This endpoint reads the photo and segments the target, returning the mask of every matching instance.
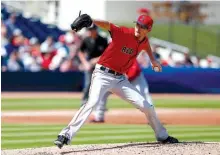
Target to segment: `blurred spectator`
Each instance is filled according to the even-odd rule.
[[[26,71],[35,72],[41,71],[41,64],[42,60],[37,57],[38,58],[32,57],[27,57],[24,62]]]
[[[1,71],[3,72],[7,71],[7,53],[5,48],[3,47],[1,47]]]
[[[19,50],[20,56],[24,64],[26,72],[27,71],[36,72],[41,70],[41,66],[42,60],[40,50],[40,46],[37,38],[31,38],[30,40],[26,39],[25,40],[24,46],[22,46]]]
[[[52,60],[52,59],[55,55],[55,51],[51,52],[44,52],[46,51],[42,52],[42,56],[41,54],[42,58],[42,62],[41,66],[43,70],[49,70],[49,66]]]
[[[7,52],[5,47],[8,43],[9,42],[7,38],[7,29],[1,19],[1,69],[3,72],[7,71]]]
[[[69,55],[69,48],[66,44],[65,35],[60,35],[62,36],[59,36],[58,46],[55,48],[57,48],[57,52],[55,56],[53,58],[49,66],[50,71],[51,70],[55,70],[58,69],[61,64]]]
[[[12,72],[21,71],[23,70],[23,65],[21,61],[19,60],[18,53],[17,51],[13,51],[10,55],[10,57],[7,63],[7,70]]]
[[[42,43],[38,42],[43,38],[36,35],[34,31],[25,34],[30,36],[33,38],[25,38],[22,32],[25,32],[24,28],[27,23],[22,23],[23,27],[15,27],[20,25],[20,21],[16,21],[17,15],[16,13],[10,13],[10,17],[7,13],[4,17],[2,13],[1,28],[1,71],[14,71],[19,70],[35,72],[43,70],[56,71],[66,72],[78,70],[88,72],[96,62],[97,59],[93,59],[98,52],[91,52],[94,45],[97,40],[96,36],[99,36],[103,38],[108,38],[108,43],[111,42],[111,38],[109,34],[105,32],[100,29],[96,29],[94,32],[93,26],[89,30],[85,28],[80,31],[81,32],[75,33],[72,31],[68,31],[64,34],[59,37],[58,42],[55,42],[51,36],[48,36],[46,40]],[[152,46],[152,50],[155,57],[163,66],[180,67],[189,66],[198,67],[202,67],[219,68],[220,62],[215,59],[201,59],[195,56],[190,56],[187,54],[183,55],[182,53],[177,56],[167,49],[163,49],[163,47]],[[138,61],[143,68],[147,68],[151,66],[148,55],[143,51],[138,57]],[[152,12],[146,8],[141,8],[137,10],[137,14],[149,14]],[[96,51],[103,47],[100,46]],[[8,65],[11,69],[7,70]],[[163,54],[164,52],[168,52],[167,54]],[[86,61],[83,61],[83,56]],[[28,22],[28,19],[24,20]],[[93,46],[89,47],[89,44]]]
[[[207,60],[205,59],[201,59],[200,62],[200,67],[203,68],[208,68],[209,66],[209,64]]]
[[[160,57],[160,55],[157,51],[158,46],[151,46],[153,54],[157,61],[160,62],[161,55]]]
[[[69,56],[72,61],[72,70],[79,70],[79,65],[80,67],[81,62],[78,56],[78,52],[82,43],[82,40],[78,34],[73,32],[74,31],[70,31],[66,33],[73,36],[73,41],[71,42],[69,38],[68,40],[68,35],[66,36],[67,44],[68,48],[69,46],[70,51]]]
[[[56,70],[60,68],[62,65],[62,72],[77,70],[78,70],[79,63],[77,63],[76,53],[79,48],[81,41],[77,35],[76,33],[68,32],[64,35],[61,35],[57,44],[56,43],[57,53],[53,58],[52,61],[49,67],[51,71],[52,70]],[[70,62],[70,66],[69,64]]]
[[[6,48],[9,49],[8,53],[10,56],[11,51],[17,51],[18,53],[17,55],[20,61],[22,62],[24,71],[36,71],[35,69],[33,70],[31,69],[35,64],[33,60],[35,60],[34,59],[31,54],[31,49],[29,40],[26,38],[24,38],[24,37],[19,29],[15,29],[12,38],[12,46],[9,45],[10,48]]]
[[[18,27],[15,26],[16,18],[16,13],[12,13],[9,18],[5,21],[5,25],[7,28],[7,37],[10,38],[13,34],[14,30]]]
[[[187,66],[193,66],[194,65],[190,57],[189,53],[184,53],[185,58],[184,65]]]
[[[220,66],[217,62],[213,61],[212,59],[207,57],[206,60],[208,63],[208,67],[213,68],[219,68]]]
[[[8,44],[7,31],[7,29],[4,23],[1,21],[1,47],[3,47]]]
[[[198,68],[199,66],[199,64],[200,58],[197,56],[192,55],[194,56],[190,56],[190,61],[192,62],[192,66]]]
[[[54,42],[52,37],[50,36],[48,36],[46,40],[42,43],[40,48],[41,52],[42,62],[41,66],[42,64],[42,69],[47,70],[49,70],[49,66],[53,58],[56,54],[56,51]]]
[[[41,66],[42,64],[42,69],[47,70],[49,70],[49,66],[53,58],[56,54],[56,51],[45,50],[43,51],[42,51],[41,55],[42,59],[42,63]]]
[[[80,38],[77,34],[78,33],[72,33],[74,32],[70,31],[66,33],[65,38],[65,43],[69,49],[69,54],[71,57],[71,59],[75,59],[77,54],[77,52],[79,49],[81,45],[82,40]]]
[[[31,56],[36,57],[40,56],[41,54],[40,48],[40,44],[37,38],[33,37],[29,40],[29,44],[31,49],[30,50]]]
[[[162,66],[166,66],[175,67],[176,65],[172,57],[172,53],[171,52],[166,60],[165,59],[161,59],[161,62]]]
[[[5,48],[8,56],[14,51],[18,51],[20,46],[24,43],[24,39],[23,35],[22,35],[20,30],[19,29],[15,29],[11,38],[9,42],[10,43],[6,45]]]
[[[59,35],[58,43],[56,43],[56,46],[55,44],[57,51],[56,55],[54,55],[53,59],[52,59],[50,64],[49,67],[50,70],[54,70],[58,69],[61,64],[69,54],[69,49],[65,43],[66,42],[65,39],[65,35],[61,35],[60,37]]]
[[[55,46],[54,41],[52,36],[48,36],[44,42],[42,43],[40,48],[41,52],[45,53],[49,53],[55,50]]]
[[[40,44],[37,38],[34,37],[29,40],[30,49],[30,53],[32,60],[29,67],[29,70],[35,72],[40,71],[42,69],[41,66],[42,60],[43,62],[41,55],[40,48]]]

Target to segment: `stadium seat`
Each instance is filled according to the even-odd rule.
[[[65,33],[65,31],[60,30],[57,26],[53,25],[50,25],[42,23],[40,19],[35,17],[27,18],[23,17],[22,12],[18,12],[17,19],[16,23],[15,24],[22,32],[24,36],[30,39],[32,37],[36,37],[39,41],[41,43],[48,37],[46,36],[51,36],[57,41],[59,36]],[[0,3],[2,4],[1,12],[2,14],[2,18],[4,21],[8,19],[10,15],[10,13],[7,8],[5,4],[4,6],[4,3]]]

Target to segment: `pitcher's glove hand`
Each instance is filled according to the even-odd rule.
[[[75,31],[76,32],[80,30],[85,27],[86,27],[86,28],[91,26],[93,22],[90,16],[86,14],[84,14],[80,15],[81,14],[81,10],[79,14],[79,15],[80,16],[75,19],[75,20],[71,25],[71,29]]]

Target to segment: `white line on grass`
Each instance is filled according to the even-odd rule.
[[[109,132],[109,129],[118,131],[119,130],[132,130],[130,129],[137,130],[135,129],[142,130],[150,130],[152,129],[148,126],[144,125],[140,127],[131,126],[133,127],[126,126],[122,127],[118,126],[111,126],[107,127],[103,126],[98,126],[90,128],[86,127],[81,129],[83,130],[80,131],[87,131],[87,130],[92,132],[104,130],[108,130]],[[18,128],[14,128],[16,127],[10,128],[4,128],[3,126],[2,130],[3,134],[5,132],[9,133],[10,132],[14,132],[18,131],[25,132],[25,131],[29,132],[33,131],[34,132],[40,131],[38,132],[47,131],[61,130],[63,127],[60,126],[56,127],[50,127],[44,126],[46,127],[34,128],[36,127]],[[167,127],[167,130],[170,131],[205,131],[212,130],[219,131],[220,133],[220,127],[200,127],[202,128],[198,127]],[[92,129],[94,130],[91,130]]]
[[[115,133],[120,134],[118,133],[123,134],[132,133],[130,134],[139,133],[153,133],[153,130],[145,130],[141,129],[143,130],[138,129],[134,130],[129,129],[127,130],[112,130],[106,131],[106,130],[90,131],[80,131],[79,134],[97,135],[102,134],[117,134]],[[59,133],[59,131],[55,132],[35,132],[19,133],[20,134],[16,133],[2,133],[2,137],[19,137],[23,136],[21,137],[32,136],[44,136],[55,135]]]
[[[62,126],[56,126],[58,127],[51,126],[53,127],[49,126],[33,127],[32,126],[30,127],[27,126],[26,128],[24,127],[2,127],[2,131],[29,131],[34,130],[32,131],[41,130],[51,130],[58,129],[58,130],[63,128],[64,127],[66,126],[64,125]],[[149,129],[149,126],[145,125],[141,126],[142,127],[138,126],[125,126],[127,125],[123,126],[104,126],[104,123],[103,126],[97,126],[91,127],[87,126],[82,128],[83,130],[87,130],[94,129],[94,130],[103,129],[109,130],[110,129],[132,129],[136,128],[143,129]]]
[[[124,130],[125,129],[121,130],[99,130],[93,131],[85,130],[79,131],[78,135],[79,134],[91,135],[108,134],[125,134],[132,133],[130,134],[139,133],[153,133],[153,130],[151,129],[148,130],[144,129],[128,129]],[[55,133],[55,131],[51,132],[53,131],[41,132],[43,131],[37,132],[38,131],[32,132],[16,133],[13,132],[13,133],[8,132],[6,133],[3,132],[1,135],[2,135],[2,138],[11,137],[21,137],[42,136],[48,136],[57,135],[59,133],[58,129]],[[169,130],[170,132],[175,133],[179,133],[179,131],[190,131],[192,133],[197,134],[199,132],[204,133],[209,132],[216,133],[220,133],[220,130],[218,129],[212,129],[206,130],[202,129],[198,130],[194,129],[189,129],[187,130]]]

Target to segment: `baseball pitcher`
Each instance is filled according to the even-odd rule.
[[[84,27],[90,27],[92,23],[105,30],[110,32],[112,41],[104,51],[97,63],[93,72],[91,82],[88,101],[77,112],[73,118],[70,122],[66,127],[62,129],[54,143],[56,145],[60,148],[62,148],[64,144],[68,145],[72,139],[76,134],[85,122],[95,107],[97,103],[99,103],[105,94],[110,91],[132,104],[141,111],[142,111],[148,120],[150,125],[154,131],[157,141],[163,143],[178,143],[178,140],[176,138],[169,136],[167,131],[161,123],[156,114],[154,108],[128,80],[124,75],[132,65],[136,59],[137,55],[142,51],[146,51],[151,61],[152,67],[157,69],[160,73],[162,70],[161,66],[155,59],[152,53],[150,45],[148,40],[147,35],[150,32],[153,25],[153,21],[151,17],[146,15],[140,15],[137,20],[134,28],[130,28],[117,26],[107,21],[92,20],[90,16],[85,13],[77,18],[71,25],[71,29],[77,32]]]

